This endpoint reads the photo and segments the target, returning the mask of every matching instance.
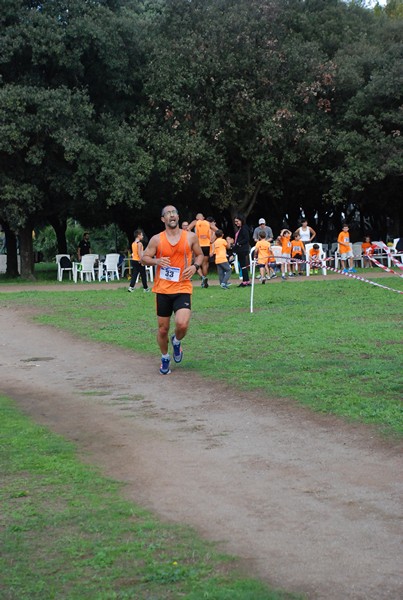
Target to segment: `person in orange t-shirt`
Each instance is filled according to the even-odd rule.
[[[165,226],[165,230],[159,234],[153,236],[142,256],[142,263],[147,266],[156,266],[156,273],[153,290],[156,295],[156,300],[158,327],[157,339],[161,352],[161,360],[160,373],[166,375],[170,373],[170,356],[168,350],[168,340],[171,316],[175,313],[175,331],[171,338],[174,362],[178,363],[182,361],[183,353],[180,341],[185,337],[190,323],[192,286],[191,277],[201,269],[203,254],[196,235],[192,232],[179,229],[179,215],[177,209],[170,204],[162,208],[161,219]]]
[[[229,263],[227,255],[227,251],[229,247],[229,242],[223,237],[224,235],[223,230],[217,229],[215,233],[215,240],[212,245],[211,256],[215,255],[215,262],[219,278],[220,286],[224,289],[228,289],[231,284],[229,283],[229,279],[231,275],[231,267]]]
[[[209,259],[211,247],[211,242],[212,234],[216,231],[217,227],[216,227],[213,219],[205,219],[202,213],[198,213],[195,218],[188,226],[188,230],[194,229],[204,256],[202,265],[201,274],[202,279],[201,284],[201,288],[208,288],[208,277]]]
[[[291,242],[291,258],[295,260],[294,266],[294,270],[296,275],[302,275],[301,268],[301,264],[302,263],[298,262],[303,260],[305,252],[305,247],[300,235],[298,231],[294,233],[293,238],[294,238]]]
[[[311,267],[313,271],[313,273],[317,274],[319,269],[322,267],[321,255],[320,246],[317,244],[313,244],[313,247],[310,249],[309,254],[309,262]]]
[[[145,266],[141,264],[141,261],[143,253],[143,245],[142,241],[144,237],[143,231],[139,229],[134,232],[135,239],[132,245],[132,255],[131,266],[132,270],[131,279],[128,289],[129,293],[134,291],[138,275],[140,274],[144,292],[149,292],[151,291],[147,283],[147,278]]]
[[[369,236],[365,236],[362,245],[362,252],[364,263],[364,268],[368,267],[372,268],[373,266],[369,256],[372,256],[376,248],[377,247],[373,245]]]
[[[349,226],[346,224],[344,224],[340,233],[337,240],[338,244],[338,250],[340,255],[343,272],[357,272],[354,268],[354,261],[353,257],[352,246],[350,242],[349,231]],[[347,271],[346,264],[347,260],[349,267]]]
[[[291,258],[291,231],[287,229],[283,229],[280,233],[278,240],[280,242],[282,249],[281,259],[277,262],[280,262],[282,275],[281,276],[283,281],[286,280],[286,274],[288,273],[289,278],[294,276],[291,270],[291,264],[290,266]]]
[[[271,260],[270,260],[273,256],[271,249],[271,244],[266,238],[266,232],[263,230],[258,233],[259,240],[255,246],[255,256],[257,259],[257,265],[260,271],[261,281],[264,285],[266,281],[276,276],[273,269],[271,266]]]

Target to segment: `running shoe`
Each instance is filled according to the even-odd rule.
[[[351,273],[355,273],[357,272],[355,268],[351,268],[347,270],[349,271],[347,272]]]
[[[165,375],[169,374],[171,373],[170,366],[170,358],[167,358],[161,357],[161,363],[160,370],[160,374]]]
[[[129,286],[127,291],[130,292],[134,292],[135,288],[130,286]]]
[[[262,279],[261,283],[264,284],[266,283],[266,279]]]
[[[228,285],[224,283],[221,283],[220,286],[222,289],[228,289]]]
[[[283,275],[281,277],[283,281],[286,281],[286,277],[287,276]]]
[[[147,293],[151,292],[151,289],[150,288],[146,288],[142,290],[144,291],[142,292]]]
[[[277,275],[276,274],[272,274],[270,277],[270,279],[278,278],[277,277]]]
[[[348,269],[344,269],[343,268],[342,273],[348,273],[349,272]]]
[[[171,336],[171,341],[173,348],[173,356],[175,363],[179,363],[181,362],[183,357],[183,353],[180,342],[176,343],[174,343],[175,334]]]
[[[206,277],[205,276],[204,283],[204,288],[208,288],[209,286],[208,282],[208,278]]]

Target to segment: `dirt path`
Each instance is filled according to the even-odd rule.
[[[153,362],[130,352],[75,338],[67,333],[31,322],[28,315],[5,301],[6,295],[1,298],[0,325],[0,391],[16,399],[23,410],[37,421],[77,443],[84,459],[100,466],[105,474],[126,482],[126,496],[157,513],[162,519],[194,525],[206,538],[222,541],[222,549],[240,556],[248,573],[285,589],[307,593],[311,599],[353,599],[400,600],[403,596],[401,549],[401,510],[402,472],[401,445],[383,441],[369,429],[344,424],[339,420],[313,415],[292,403],[213,385],[208,387],[205,381],[186,372],[186,361],[167,378],[157,375],[158,354]]]

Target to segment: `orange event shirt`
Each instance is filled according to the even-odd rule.
[[[374,252],[375,246],[368,242],[363,242],[362,245],[362,253],[364,254],[368,254],[372,255]]]
[[[169,242],[165,231],[160,233],[156,254],[156,258],[166,257],[170,257],[170,266],[176,268],[180,268],[179,281],[170,281],[161,277],[161,267],[157,265],[155,280],[152,291],[156,293],[171,294],[187,293],[191,294],[193,290],[192,284],[190,280],[183,280],[183,270],[192,264],[192,253],[188,241],[188,236],[186,231],[181,231],[181,236],[177,243],[173,245]]]
[[[272,256],[272,254],[270,250],[271,246],[270,242],[269,242],[264,239],[258,241],[255,246],[255,252],[257,252],[257,257],[258,264],[266,264],[269,260],[270,256]]]
[[[315,259],[320,258],[320,249],[311,248],[309,254],[310,258],[313,259],[311,258]]]
[[[291,242],[289,237],[281,236],[280,238],[282,249],[282,254],[285,255],[289,255],[291,251]]]
[[[205,220],[197,220],[195,227],[195,231],[198,238],[200,246],[203,247],[210,246],[211,233],[210,232],[210,223]]]
[[[339,235],[338,237],[339,249],[340,254],[342,254],[347,253],[352,251],[352,247],[350,243],[349,237],[349,233],[348,232],[346,233],[342,231]]]
[[[213,246],[213,250],[215,254],[215,262],[216,264],[220,264],[226,262],[228,262],[227,253],[226,255],[227,247],[227,241],[222,238],[217,238],[214,243]]]
[[[293,257],[298,254],[302,254],[306,251],[305,250],[304,244],[302,240],[292,240],[291,245],[291,251],[292,257]]]
[[[132,259],[136,261],[140,261],[141,259],[139,252],[139,244],[142,242],[136,242],[136,241],[132,243]]]

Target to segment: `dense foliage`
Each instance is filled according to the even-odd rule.
[[[402,0],[389,0],[385,8],[367,9],[364,2],[335,0],[103,0],[5,0],[0,17],[0,222],[6,232],[9,251],[13,249],[13,233],[19,236],[23,276],[33,274],[32,229],[49,224],[55,229],[59,251],[66,251],[66,225],[69,218],[77,219],[86,227],[115,222],[130,237],[135,226],[144,225],[151,233],[163,201],[174,199],[184,216],[190,217],[202,207],[226,225],[237,210],[254,217],[264,215],[275,228],[286,219],[294,226],[302,210],[312,220],[315,214],[322,235],[338,226],[341,214],[359,214],[361,234],[365,225],[384,237],[391,221],[396,236],[403,220],[399,189],[403,169],[402,146]],[[10,257],[8,267],[11,275],[18,262]]]

